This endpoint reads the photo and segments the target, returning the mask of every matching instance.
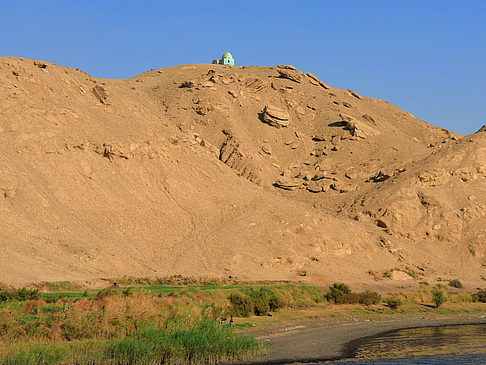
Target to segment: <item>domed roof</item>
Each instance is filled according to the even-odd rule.
[[[225,52],[222,57],[224,60],[224,58],[228,58],[232,59],[233,58],[231,54],[232,53],[226,52]]]

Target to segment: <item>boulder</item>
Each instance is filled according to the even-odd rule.
[[[284,110],[278,107],[271,105],[266,105],[263,111],[263,121],[270,125],[278,128],[283,127],[287,127],[289,124],[289,114]]]
[[[371,136],[377,136],[381,134],[381,132],[374,128],[368,125],[363,122],[359,121],[352,117],[347,114],[341,113],[339,115],[341,119],[345,124],[343,129],[349,130],[352,136],[355,137],[365,138]]]
[[[351,95],[357,98],[357,99],[361,99],[361,97],[357,92],[353,91],[350,89],[348,89],[348,91],[350,94]]]
[[[299,72],[297,71],[285,69],[278,69],[279,77],[281,78],[288,79],[297,83],[301,83],[302,79],[302,78]]]
[[[315,85],[319,85],[325,89],[329,89],[330,87],[326,84],[319,80],[314,74],[310,73],[305,74],[310,78],[310,82]]]
[[[297,70],[294,66],[290,65],[278,65],[277,68],[284,69],[293,70]]]
[[[286,176],[279,176],[275,181],[273,185],[278,188],[286,190],[294,190],[300,188],[300,187],[302,183],[297,179]]]

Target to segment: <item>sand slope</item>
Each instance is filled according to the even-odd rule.
[[[304,280],[325,283],[337,280],[367,284],[387,284],[391,279],[377,282],[366,272],[408,267],[426,277],[460,277],[475,284],[485,274],[484,214],[486,172],[485,133],[462,137],[430,125],[388,103],[332,87],[312,76],[288,67],[233,67],[207,64],[178,66],[147,72],[127,80],[95,79],[83,72],[45,62],[16,58],[0,58],[0,241],[0,281],[17,284],[41,280],[74,280],[125,275],[163,275],[174,274],[266,279]],[[394,279],[414,280],[403,272]]]

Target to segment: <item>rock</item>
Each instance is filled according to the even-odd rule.
[[[350,94],[358,99],[362,99],[360,95],[354,91],[353,91],[349,89],[348,90],[348,91]]]
[[[278,188],[286,190],[294,190],[301,187],[301,182],[297,179],[286,176],[279,176],[275,181],[273,185]]]
[[[289,124],[289,114],[284,110],[275,106],[267,105],[263,111],[263,121],[270,125],[278,128],[283,127],[287,127]]]
[[[271,150],[270,146],[267,145],[263,145],[262,147],[262,151],[266,154],[271,155],[272,151],[271,153]]]
[[[102,86],[96,85],[92,90],[92,92],[97,99],[98,99],[101,104],[104,104],[108,97],[108,95],[106,91]]]
[[[381,170],[373,176],[368,179],[367,181],[378,182],[382,182],[387,180],[391,177],[390,175],[383,173]]]
[[[343,125],[345,130],[349,130],[351,135],[355,137],[365,138],[369,136],[375,136],[380,135],[380,132],[372,127],[367,125],[346,114],[342,113],[338,115],[345,124]]]
[[[44,63],[39,61],[34,61],[34,65],[42,69],[48,68],[46,67],[48,66]]]
[[[306,75],[310,78],[310,82],[315,85],[316,85],[316,83],[325,89],[329,89],[330,87],[326,84],[324,83],[320,80],[314,75],[311,73],[307,73]]]
[[[191,81],[185,81],[180,84],[179,88],[190,88],[194,87],[194,83]]]
[[[307,184],[306,189],[310,192],[315,193],[319,193],[323,191],[321,184],[315,181],[312,181]]]
[[[388,226],[385,222],[380,219],[377,219],[375,222],[378,227],[383,228],[388,228]]]
[[[248,156],[242,152],[239,142],[235,138],[230,135],[228,135],[226,140],[221,147],[219,153],[219,159],[227,165],[238,172],[238,175],[242,176],[246,178],[257,185],[261,184],[261,179],[258,173],[258,170],[250,156]]]
[[[19,73],[15,71],[12,71],[12,73],[13,75],[18,77],[19,75]]]
[[[284,69],[278,69],[279,77],[281,78],[288,79],[297,83],[301,83],[302,79],[299,72],[297,71],[290,70]]]
[[[328,138],[324,135],[313,135],[312,138],[313,141],[318,142],[326,141],[327,139]]]
[[[350,103],[346,102],[342,102],[342,105],[348,108],[352,108],[352,105]]]
[[[365,115],[362,115],[362,118],[367,121],[371,123],[376,125],[376,122],[373,117],[367,114],[363,114]]]
[[[481,132],[486,132],[486,124],[482,126],[478,131],[478,133]]]
[[[340,181],[336,181],[330,185],[330,188],[341,193],[345,193],[349,192],[353,190],[353,187]]]
[[[278,65],[277,68],[292,70],[296,70],[296,68],[294,66],[290,65]]]
[[[301,276],[307,276],[307,271],[303,269],[302,269],[298,271],[298,275]]]

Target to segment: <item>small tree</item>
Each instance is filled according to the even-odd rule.
[[[439,308],[446,300],[446,298],[444,292],[440,289],[436,288],[432,293],[432,299],[435,305],[435,308]]]
[[[338,298],[351,293],[351,292],[350,288],[346,285],[342,283],[334,283],[333,286],[329,287],[330,291],[326,294],[326,299],[330,302],[336,303]]]

